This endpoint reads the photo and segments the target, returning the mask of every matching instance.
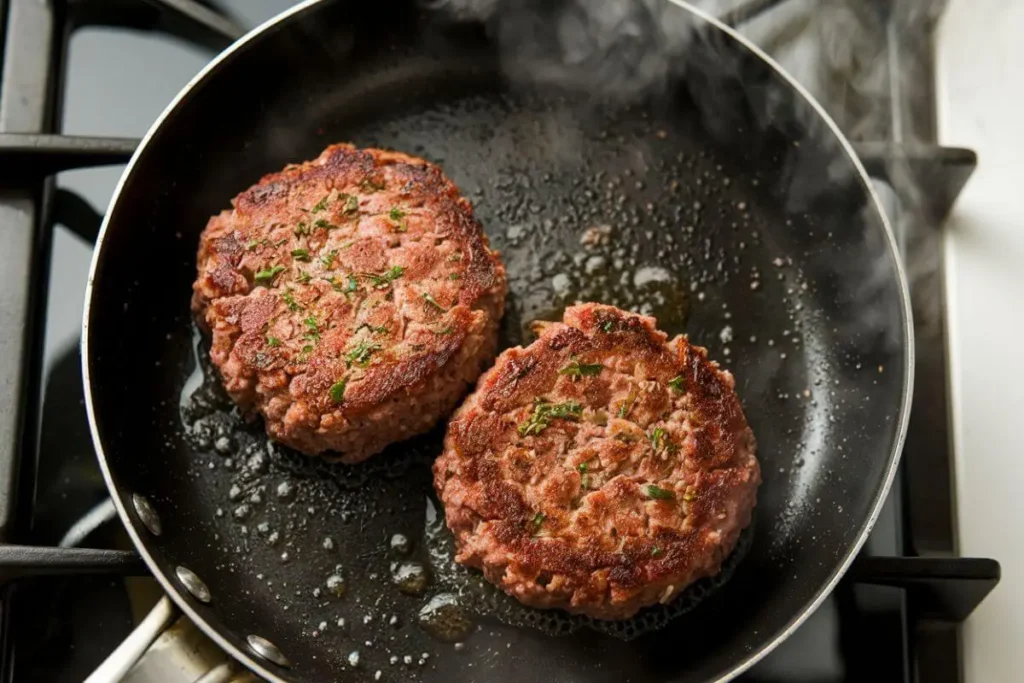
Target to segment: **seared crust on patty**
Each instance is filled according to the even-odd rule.
[[[427,430],[441,417],[451,411],[496,350],[496,336],[507,286],[504,267],[489,246],[469,204],[440,169],[421,159],[399,153],[340,144],[328,147],[317,159],[266,176],[233,200],[234,208],[211,218],[201,237],[192,309],[212,335],[211,357],[231,397],[244,409],[261,413],[272,438],[309,454],[324,453],[346,462],[359,462],[394,442]]]
[[[443,453],[434,466],[435,485],[457,544],[457,562],[482,569],[488,579],[527,605],[561,608],[603,619],[626,618],[643,606],[671,600],[693,581],[717,573],[750,520],[760,479],[754,439],[735,393],[732,376],[707,359],[706,350],[678,337],[669,342],[652,319],[594,303],[569,307],[562,322],[544,326],[536,343],[503,352],[450,422]]]

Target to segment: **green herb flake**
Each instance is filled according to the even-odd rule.
[[[645,488],[646,495],[650,498],[660,500],[670,500],[675,498],[674,492],[670,490],[664,489],[652,484],[648,484]]]
[[[367,323],[363,323],[355,328],[354,334],[365,328],[368,329],[372,332],[379,334],[385,334],[388,332],[388,328],[385,326],[373,326]]]
[[[595,376],[599,375],[604,366],[600,364],[581,364],[574,356],[570,356],[570,362],[566,367],[559,370],[559,374],[569,376],[574,382],[580,378],[586,376]]]
[[[620,419],[626,419],[635,404],[637,397],[636,392],[631,392],[625,400],[621,403],[616,415]]]
[[[318,213],[326,209],[329,201],[329,196],[324,196],[317,204],[312,207],[311,213]]]
[[[437,331],[437,334],[444,335],[452,334],[450,333],[454,330],[452,326],[447,326]]]
[[[293,230],[294,234],[298,237],[304,235],[309,235],[311,231],[308,224],[300,221],[297,225]]]
[[[255,250],[259,243],[257,240],[253,239],[246,244],[246,250],[251,251]]]
[[[588,472],[588,466],[586,462],[585,462],[578,464],[576,469],[582,474],[584,474]]]
[[[322,219],[317,219],[314,223],[315,227],[325,230],[337,229],[339,227],[325,219],[321,218]]]
[[[434,297],[430,293],[426,292],[421,295],[424,300],[425,306],[434,308],[441,312],[445,312],[449,309],[446,309],[438,303]]]
[[[278,338],[271,336],[266,336],[266,342],[269,347],[277,347],[281,346],[281,342]]]
[[[309,357],[313,350],[313,346],[309,344],[305,344],[302,348],[298,358],[298,362],[307,362]]]
[[[294,311],[302,310],[304,307],[295,301],[293,291],[288,288],[282,296],[283,299],[288,306],[289,310]]]
[[[406,216],[406,212],[405,212],[396,206],[392,207],[389,213],[389,218],[393,221],[397,222]]]
[[[600,325],[600,329],[604,332],[608,333],[613,331],[615,327],[615,321],[609,320]]]
[[[454,281],[459,280],[462,276],[458,273],[454,273],[454,272],[449,275],[448,279]]]
[[[562,419],[574,421],[578,421],[582,415],[583,411],[582,405],[573,399],[562,403],[552,403],[539,399],[535,402],[533,411],[527,419],[518,426],[518,431],[521,436],[535,435],[539,434],[549,427],[553,419]]]
[[[285,267],[281,265],[274,265],[259,271],[254,274],[254,279],[256,283],[264,286],[268,286],[271,284],[278,274],[285,270]]]
[[[682,393],[685,389],[685,381],[683,375],[679,375],[669,380],[668,385],[671,389],[678,393]]]
[[[308,284],[311,280],[311,275],[307,272],[299,270],[296,279],[299,283],[304,284]]]
[[[651,551],[651,555],[652,557],[656,557],[660,555],[662,551],[659,547],[653,547]]]
[[[315,341],[320,339],[320,330],[317,319],[311,315],[303,321],[307,328],[306,338]]]
[[[347,214],[351,214],[357,212],[359,207],[358,199],[355,195],[347,194],[342,194],[338,197],[343,200],[342,211]]]
[[[324,268],[330,269],[338,253],[337,250],[332,250],[324,254],[320,257],[320,261]]]
[[[663,448],[665,441],[665,429],[656,426],[648,436],[652,446],[655,451],[659,451]]]
[[[341,403],[343,400],[347,382],[345,379],[341,379],[332,385],[329,390],[329,396],[332,402],[336,404]]]
[[[358,282],[354,274],[349,274],[347,277],[347,284],[346,293],[351,293],[357,291],[358,287]]]
[[[543,513],[537,512],[530,522],[530,525],[535,535],[539,532],[547,516]]]
[[[308,249],[303,248],[292,249],[291,253],[292,257],[299,261],[306,262],[310,261],[310,255]]]
[[[352,350],[346,356],[350,365],[354,364],[360,367],[364,367],[369,364],[370,357],[374,351],[380,350],[382,348],[380,344],[367,342],[363,341]]]
[[[376,288],[386,288],[390,283],[403,275],[404,271],[404,267],[396,265],[379,275],[371,273],[365,274]]]

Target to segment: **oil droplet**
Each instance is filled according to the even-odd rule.
[[[394,566],[392,570],[393,582],[404,595],[421,596],[426,590],[430,581],[429,573],[421,563],[413,561],[407,561]]]
[[[411,542],[409,538],[403,534],[397,533],[390,538],[390,549],[395,555],[404,556],[410,552],[411,548]]]
[[[325,585],[329,592],[336,597],[340,598],[345,594],[347,587],[346,581],[341,575],[336,573],[327,577]]]
[[[451,642],[463,641],[472,632],[473,624],[466,610],[462,607],[454,594],[443,593],[435,596],[421,609],[418,615],[418,622],[421,628],[430,635],[441,640]]]

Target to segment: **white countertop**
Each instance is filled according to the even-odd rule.
[[[1002,581],[967,622],[964,632],[965,670],[967,683],[1021,680],[1024,675],[1024,446],[1019,431],[1024,423],[1024,284],[1024,33],[1024,3],[1017,0],[950,0],[940,28],[937,52],[939,131],[942,144],[970,147],[978,152],[979,166],[957,202],[946,228],[947,282],[958,509],[961,555],[995,557],[1002,565]]]

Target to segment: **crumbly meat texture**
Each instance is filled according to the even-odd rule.
[[[426,431],[452,410],[494,354],[507,285],[504,267],[489,246],[470,206],[440,169],[423,160],[399,153],[340,144],[329,147],[316,159],[267,176],[234,199],[233,208],[211,218],[200,239],[192,305],[199,321],[212,335],[211,357],[229,394],[245,410],[261,413],[271,438],[309,454],[321,454],[350,463],[361,461],[392,443]]]
[[[751,519],[760,478],[754,439],[736,395],[732,376],[707,359],[706,350],[678,337],[668,343],[651,318],[630,314],[609,306],[582,303],[566,310],[563,322],[541,326],[539,339],[528,347],[505,350],[451,420],[443,453],[434,466],[435,486],[444,505],[447,523],[457,540],[457,562],[481,569],[489,580],[528,606],[561,608],[603,619],[627,618],[644,606],[671,600],[693,581],[716,574]]]

